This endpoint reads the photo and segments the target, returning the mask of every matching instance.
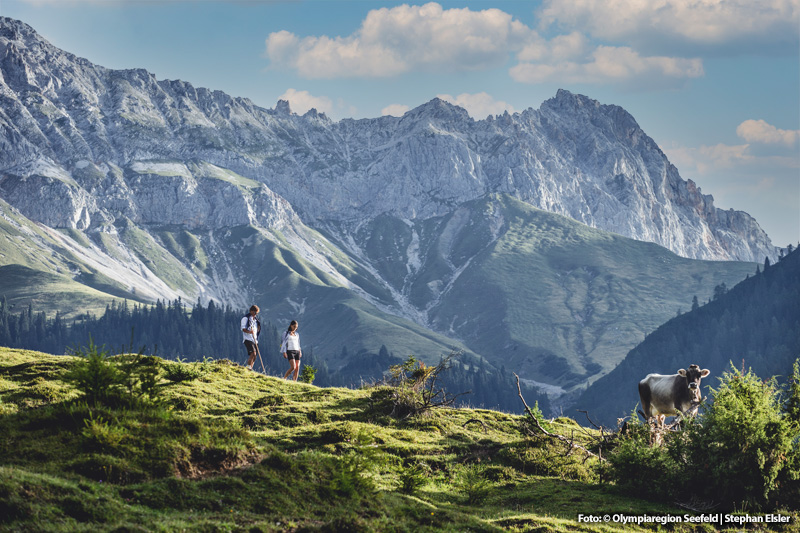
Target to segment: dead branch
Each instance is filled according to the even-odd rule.
[[[584,410],[578,410],[578,412],[584,413],[589,423],[597,429],[602,431],[602,427],[597,425],[588,415],[588,411]]]
[[[567,456],[573,449],[577,449],[581,450],[588,455],[596,458],[601,461],[605,461],[605,459],[592,452],[564,436],[547,431],[541,424],[537,417],[533,413],[527,404],[522,394],[520,384],[520,379],[518,375],[514,373],[516,380],[518,390],[518,394],[524,406],[527,413],[533,420],[539,431],[546,436],[560,441],[566,444],[568,447]]]
[[[473,422],[477,422],[481,424],[485,434],[488,430],[486,425],[483,421],[476,418],[473,418],[468,420],[463,424],[464,429],[468,424],[469,424]]]

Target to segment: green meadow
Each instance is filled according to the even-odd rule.
[[[133,369],[136,377],[107,388],[76,381],[77,370],[86,371],[87,359],[0,348],[0,531],[655,531],[658,527],[578,522],[578,514],[683,515],[689,511],[668,501],[649,501],[633,497],[603,480],[597,468],[597,460],[534,431],[529,417],[476,409],[433,408],[412,416],[400,416],[392,386],[359,389],[322,388],[253,373],[226,360],[186,363],[126,355],[103,359],[93,375],[101,378],[108,367]],[[591,448],[599,433],[567,418],[545,421],[545,428]],[[714,531],[707,525],[670,524],[664,531]],[[101,391],[97,397],[86,396],[86,390]]]

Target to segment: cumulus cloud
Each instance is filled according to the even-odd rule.
[[[301,115],[313,108],[322,113],[330,114],[333,109],[333,103],[328,97],[317,97],[312,95],[307,91],[299,91],[290,87],[284,94],[279,97],[279,99],[288,101],[293,112]]]
[[[767,44],[797,42],[800,25],[800,0],[572,0],[568,2],[560,0],[545,0],[539,14],[543,26],[553,25],[577,29],[594,37],[611,41],[642,44],[660,40],[705,45],[737,45],[743,42]]]
[[[750,143],[772,144],[792,146],[800,140],[800,130],[788,130],[780,129],[770,124],[763,120],[746,120],[739,125],[736,130],[737,135],[744,140]]]
[[[483,119],[490,115],[497,115],[502,114],[507,111],[512,114],[515,110],[511,105],[503,101],[495,100],[492,96],[485,92],[475,93],[476,94],[463,93],[455,97],[448,94],[440,94],[436,96],[443,100],[466,109],[470,116],[477,119]]]
[[[577,31],[547,39],[501,10],[444,9],[435,2],[421,6],[406,5],[369,11],[357,32],[345,37],[314,36],[300,37],[288,31],[273,32],[266,40],[266,55],[273,65],[294,69],[305,78],[370,77],[391,77],[414,71],[432,71],[445,72],[487,69],[504,65],[514,56],[518,62],[509,72],[513,80],[528,83],[554,82],[561,83],[646,83],[656,86],[672,86],[687,79],[703,76],[702,59],[661,56],[645,56],[630,47],[599,46],[582,33]],[[477,108],[479,104],[473,101],[465,104]]]
[[[420,6],[404,5],[370,11],[356,32],[348,36],[312,36],[301,38],[287,30],[271,33],[266,40],[266,55],[274,65],[283,66],[297,70],[298,74],[307,78],[364,77],[388,77],[415,70],[441,71],[478,70],[504,64],[512,51],[519,50],[535,35],[534,31],[499,9],[473,11],[468,8],[443,9],[439,4],[430,3]]]
[[[400,117],[410,110],[410,106],[399,104],[391,104],[381,110],[381,116],[391,116]]]
[[[673,85],[684,80],[704,76],[704,70],[702,60],[698,58],[679,58],[660,56],[642,56],[630,47],[598,46],[585,57],[573,57],[563,56],[566,60],[552,60],[552,54],[561,52],[550,52],[545,45],[542,49],[535,52],[530,47],[526,49],[524,58],[532,58],[536,53],[546,61],[540,62],[522,62],[510,69],[510,76],[518,82],[531,83],[556,82],[567,83],[624,83],[643,82],[655,86]],[[576,39],[576,45],[571,48],[577,55],[582,48]]]

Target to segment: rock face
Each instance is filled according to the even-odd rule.
[[[690,181],[686,182],[628,112],[563,90],[536,110],[475,121],[462,109],[436,99],[399,117],[334,122],[313,110],[300,117],[291,113],[287,102],[280,102],[273,111],[259,108],[249,101],[177,81],[160,81],[144,70],[111,71],[50,46],[26,24],[3,17],[0,21],[0,167],[3,197],[26,213],[36,212],[19,204],[32,168],[55,167],[64,180],[27,184],[47,195],[61,190],[68,198],[62,207],[74,212],[33,218],[48,223],[85,227],[98,212],[103,220],[123,214],[136,221],[217,225],[262,222],[273,224],[285,218],[286,213],[267,215],[263,208],[290,209],[272,194],[282,195],[307,222],[332,221],[357,224],[385,213],[409,220],[445,215],[464,203],[494,192],[507,193],[536,207],[570,217],[585,224],[640,240],[654,242],[689,258],[759,261],[776,253],[768,237],[747,213],[721,210]],[[229,170],[264,185],[248,197],[218,184],[208,187],[186,167],[193,162]],[[165,166],[148,179],[140,169],[155,162]]]

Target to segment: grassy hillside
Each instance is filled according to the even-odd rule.
[[[70,318],[83,313],[102,314],[103,310],[114,300],[120,301],[132,295],[119,292],[112,286],[104,287],[107,291],[102,291],[74,280],[66,276],[36,270],[20,265],[0,265],[0,296],[5,296],[8,303],[10,312],[16,314],[32,305],[36,312],[44,311],[50,319],[59,311],[64,318]],[[104,281],[100,275],[86,275],[81,278],[91,278],[91,282],[102,286]],[[80,302],[80,307],[76,306],[76,302]]]
[[[563,447],[541,437],[524,436],[525,418],[491,411],[439,409],[421,417],[393,418],[386,389],[328,389],[261,376],[224,361],[185,364],[146,359],[157,371],[156,400],[135,399],[124,391],[102,404],[89,406],[66,377],[78,359],[0,348],[0,530],[27,531],[577,531],[653,530],[626,525],[578,523],[578,513],[685,514],[684,510],[663,502],[649,502],[624,496],[596,479],[592,460],[584,461],[580,454],[566,455]],[[583,435],[574,420],[557,418],[548,427],[563,434]],[[677,525],[672,531],[708,530],[700,526]]]

